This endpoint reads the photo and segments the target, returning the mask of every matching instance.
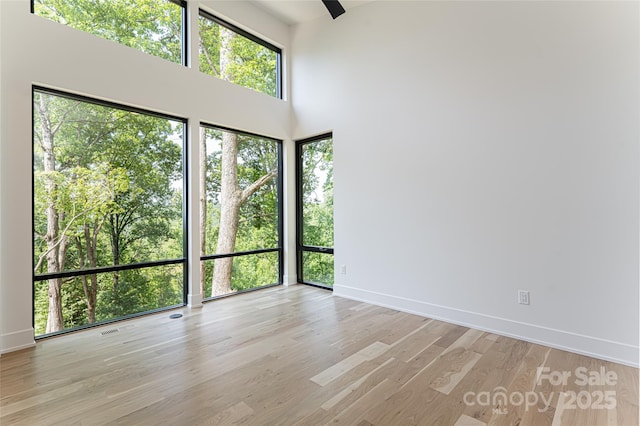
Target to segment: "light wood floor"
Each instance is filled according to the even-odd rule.
[[[5,425],[82,425],[105,424],[148,425],[246,424],[257,425],[320,425],[324,424],[377,425],[614,425],[638,426],[638,370],[529,343],[332,296],[325,290],[300,285],[273,288],[207,303],[203,309],[182,309],[183,319],[168,319],[171,311],[38,342],[37,347],[0,356],[0,424]],[[582,373],[603,372],[609,376],[609,384],[582,384]],[[536,377],[538,367],[549,367],[539,381]],[[564,371],[571,374],[565,385],[558,378]]]

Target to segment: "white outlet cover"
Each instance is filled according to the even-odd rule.
[[[528,291],[520,290],[518,290],[518,302],[519,304],[528,305],[530,304],[529,293]]]

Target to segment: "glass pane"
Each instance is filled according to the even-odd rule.
[[[182,148],[183,122],[134,112],[37,91],[34,95],[34,270],[35,274],[52,273],[183,257],[183,187]]]
[[[110,0],[106,1],[84,0],[34,0],[34,13],[60,23],[142,51],[176,63],[183,63],[182,17],[183,9],[180,5],[167,0]]]
[[[257,288],[268,285],[279,283],[279,259],[278,252],[270,252],[268,253],[263,253],[204,261],[205,271],[204,277],[205,281],[205,290],[204,297],[212,297],[230,294],[235,292]]]
[[[124,316],[161,308],[182,304],[183,300],[183,286],[184,268],[182,264],[178,264],[106,273],[102,273],[84,276],[40,281],[36,281],[34,286],[35,306],[34,319],[36,336],[90,324],[94,324]],[[57,314],[48,295],[56,293],[59,289],[62,308],[60,312],[62,326],[56,326]]]
[[[333,146],[331,138],[322,140],[316,141],[302,145],[302,203],[303,245],[323,247],[334,247],[333,227]]]
[[[333,254],[303,251],[302,255],[303,269],[303,278],[304,282],[319,284],[332,287],[334,283],[334,258]]]
[[[200,71],[207,74],[275,97],[278,96],[278,64],[279,57],[278,53],[206,17],[201,15],[199,19],[200,49]]]
[[[206,211],[201,211],[201,217],[206,223],[206,229],[201,231],[203,249],[201,254],[225,254],[267,248],[275,248],[279,247],[278,226],[279,217],[278,204],[278,143],[273,140],[202,127],[201,138],[206,144]]]

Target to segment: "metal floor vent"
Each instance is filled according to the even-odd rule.
[[[101,333],[102,336],[115,333],[119,332],[119,329],[117,328],[115,328],[113,329],[106,330],[102,332]]]

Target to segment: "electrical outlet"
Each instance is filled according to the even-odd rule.
[[[341,265],[341,270],[340,268],[341,274],[346,275],[347,271],[347,269],[346,265]]]
[[[524,305],[529,305],[530,303],[529,291],[522,290],[518,290],[518,303]]]

